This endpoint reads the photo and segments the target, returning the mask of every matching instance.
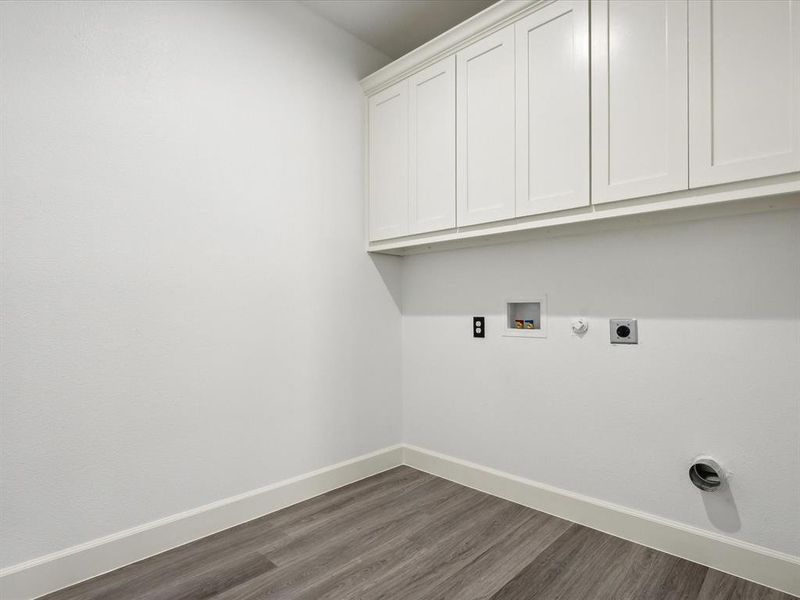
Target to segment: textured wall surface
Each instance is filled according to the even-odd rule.
[[[301,6],[288,3],[29,3],[0,4],[2,129],[3,261],[2,352],[2,566],[13,564],[341,461],[400,441],[400,310],[395,298],[399,261],[372,259],[363,251],[363,112],[359,78],[386,62],[385,57]]]
[[[422,255],[404,259],[403,295],[404,441],[531,479],[795,555],[800,555],[800,338],[800,214],[797,210],[559,238],[527,243]],[[549,298],[549,328],[546,340],[501,337],[506,298],[545,292]],[[711,453],[733,472],[729,492],[704,496],[688,483],[687,465],[699,453]],[[609,342],[609,318],[638,318],[639,346],[612,346]],[[471,339],[471,316],[487,315],[486,340]],[[570,320],[575,316],[588,316],[591,328],[582,339],[571,334]]]

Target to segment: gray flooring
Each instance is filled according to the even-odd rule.
[[[264,600],[370,600],[375,599],[422,600],[577,600],[584,599],[605,600],[789,600],[791,596],[512,503],[406,467],[400,467],[44,597],[48,600]]]

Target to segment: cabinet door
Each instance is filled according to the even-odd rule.
[[[433,231],[455,227],[456,194],[455,181],[456,108],[455,103],[456,89],[455,56],[450,56],[412,76],[409,82],[410,140],[410,232],[414,234]]]
[[[688,189],[687,0],[592,0],[592,202],[600,203]]]
[[[793,0],[693,0],[689,6],[690,186],[696,187],[800,171],[800,2]]]
[[[516,105],[517,125],[516,148],[516,216],[531,215],[589,205],[590,108],[589,103],[589,19],[588,0],[561,0],[536,12],[516,23]]]
[[[513,218],[515,211],[515,117],[514,28],[511,24],[457,53],[457,185],[458,225],[462,226]]]
[[[406,235],[409,229],[408,210],[409,201],[408,160],[408,81],[405,80],[369,98],[369,206],[370,240],[373,241]]]

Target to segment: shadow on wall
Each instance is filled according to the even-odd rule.
[[[369,255],[375,267],[382,279],[398,310],[402,312],[402,257],[390,255],[374,254]]]
[[[741,522],[737,505],[729,486],[726,485],[723,489],[715,492],[700,492],[706,513],[710,522],[716,529],[729,533],[733,533],[738,532],[741,528]]]
[[[685,319],[796,319],[800,318],[800,209],[664,225],[654,225],[501,245],[431,253],[406,257],[403,269],[404,292],[403,313],[410,316],[441,315],[502,314],[506,298],[532,293],[548,293],[550,316],[622,316]]]

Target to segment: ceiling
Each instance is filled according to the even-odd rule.
[[[303,0],[304,4],[325,18],[394,59],[403,55],[494,3],[497,0]]]

